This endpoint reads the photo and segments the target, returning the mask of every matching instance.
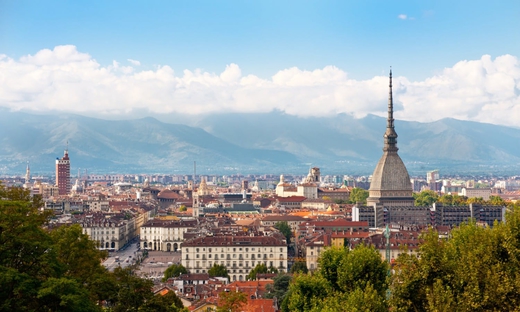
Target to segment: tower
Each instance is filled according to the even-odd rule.
[[[383,154],[378,163],[373,173],[369,191],[369,196],[367,200],[367,205],[372,206],[393,207],[398,206],[403,207],[414,206],[413,191],[408,172],[403,162],[398,154],[397,141],[398,136],[395,130],[393,114],[392,77],[392,72],[390,69],[389,80],[389,90],[388,107],[387,126],[383,137],[384,141]]]
[[[70,160],[68,154],[68,147],[64,152],[64,157],[56,159],[56,185],[59,191],[58,194],[61,195],[67,195],[71,192],[70,169]]]
[[[31,178],[30,177],[30,170],[29,161],[27,161],[26,173],[25,178],[25,183],[29,183]]]

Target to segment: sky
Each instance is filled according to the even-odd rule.
[[[148,115],[162,118],[231,112],[267,112],[275,110],[303,117],[332,115],[346,112],[360,118],[369,114],[384,115],[387,106],[388,72],[391,65],[394,76],[395,117],[399,119],[428,122],[448,117],[518,127],[520,116],[520,1],[372,1],[368,0],[318,1],[95,1],[0,0],[0,108],[43,113],[67,112],[106,118],[134,118]]]

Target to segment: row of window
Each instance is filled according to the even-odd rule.
[[[195,252],[199,253],[200,252],[200,248],[196,248],[195,251]],[[232,251],[235,252],[237,251],[237,248],[232,248]],[[208,248],[208,252],[212,252],[212,248]],[[255,247],[253,247],[252,246],[251,251],[255,251]],[[241,248],[238,248],[239,251],[243,251],[243,248],[239,247]],[[189,252],[189,248],[186,248],[186,252],[188,253]],[[205,252],[206,250],[206,248],[202,248],[202,251]],[[245,248],[245,251],[248,252],[249,250],[249,248]],[[271,252],[273,252],[273,248],[271,246],[270,251]],[[280,252],[283,252],[283,249],[285,248],[280,248]],[[258,247],[258,251],[261,251],[261,247]],[[221,248],[221,252],[224,252],[224,248]],[[268,248],[264,247],[264,251],[267,251],[267,249]],[[215,248],[215,251],[218,252],[218,248]],[[230,251],[230,248],[227,248],[227,251]]]
[[[261,261],[257,262],[253,261],[251,262],[251,266],[249,266],[249,261],[245,261],[245,265],[243,262],[239,262],[237,267],[237,265],[236,261],[233,261],[232,265],[228,260],[228,262],[220,261],[220,265],[225,266],[230,270],[228,271],[235,273],[237,269],[231,269],[234,268],[241,267],[250,268],[254,268],[256,264],[260,264],[263,263],[267,266],[274,267],[274,261]],[[213,266],[213,262],[209,261],[207,267],[205,261],[203,261],[202,266],[201,265],[200,261],[196,261],[195,268],[201,268],[204,267],[210,268]],[[279,267],[284,267],[284,263],[283,261],[279,261]],[[240,274],[242,271],[242,269],[239,269]],[[218,265],[218,261],[214,263]],[[187,264],[187,267],[189,267],[189,264]],[[205,273],[205,270],[203,270],[203,273]],[[247,272],[247,270],[244,271]]]
[[[231,259],[231,255],[228,254],[226,258],[224,254],[220,254],[220,259]],[[196,254],[196,258],[199,258],[206,259],[206,255],[202,255],[202,257],[201,258],[200,254]],[[219,259],[219,255],[215,253],[214,258],[214,259],[218,260]],[[241,259],[243,258],[243,254],[239,254],[237,258]],[[261,259],[262,255],[262,254],[257,254],[257,259]],[[281,254],[280,253],[279,258],[279,259],[283,259],[285,255]],[[236,259],[238,254],[233,254],[232,258]],[[251,254],[251,259],[255,259],[255,254]],[[273,258],[274,256],[273,254],[269,254],[269,258]],[[267,258],[267,254],[263,254],[264,260],[265,259]],[[212,258],[212,254],[208,254],[208,258]],[[245,254],[245,258],[249,258],[249,254]],[[189,259],[189,255],[187,254],[185,259]]]

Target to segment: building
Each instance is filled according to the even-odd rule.
[[[456,226],[464,222],[470,221],[471,219],[475,221],[492,227],[495,221],[505,222],[506,207],[502,206],[484,206],[475,204],[471,204],[467,206],[445,206],[439,203],[434,203],[431,209],[432,213],[432,218],[436,226]]]
[[[459,195],[465,196],[468,198],[481,198],[484,200],[489,200],[489,199],[491,195],[491,188],[475,188],[463,187],[460,192]]]
[[[392,79],[392,73],[390,70],[389,81],[389,91],[388,108],[387,127],[384,136],[384,141],[383,154],[378,163],[373,173],[369,191],[369,196],[367,200],[367,205],[372,207],[381,206],[385,207],[394,206],[414,206],[413,190],[410,178],[407,170],[403,162],[398,154],[397,141],[398,136],[395,130],[393,114]]]
[[[56,185],[59,190],[59,195],[68,195],[71,190],[70,167],[70,160],[68,154],[68,149],[65,149],[63,158],[56,158]]]
[[[273,267],[277,268],[279,272],[287,272],[287,245],[284,238],[275,236],[263,236],[252,233],[250,235],[238,236],[212,236],[198,237],[185,241],[182,246],[182,258],[181,262],[184,267],[192,273],[207,273],[210,268],[215,264],[219,264],[226,267],[231,281],[243,281],[255,266],[262,263],[269,267]]]
[[[151,250],[158,250],[170,252],[179,250],[181,245],[184,240],[184,233],[191,229],[195,229],[197,226],[197,220],[178,220],[152,219],[154,220],[149,220],[141,226],[140,233],[140,242],[141,248]]]

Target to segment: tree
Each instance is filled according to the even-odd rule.
[[[498,206],[502,206],[506,205],[506,202],[499,196],[490,196],[488,202],[491,205]]]
[[[272,266],[268,268],[264,263],[259,263],[253,268],[247,276],[246,279],[249,280],[256,280],[257,276],[257,274],[264,274],[268,273],[277,274],[278,272],[278,270]]]
[[[434,191],[430,190],[425,190],[419,193],[414,193],[413,196],[415,200],[415,206],[430,206],[434,203],[439,199],[439,195]]]
[[[227,269],[224,265],[219,265],[215,263],[208,271],[209,276],[212,277],[224,277],[229,279],[229,277]]]
[[[329,282],[331,287],[336,290],[339,290],[340,288],[337,282],[338,280],[338,273],[340,269],[341,263],[349,250],[345,248],[339,248],[333,247],[327,249],[323,252],[318,260],[319,266],[318,274],[322,276]]]
[[[151,280],[143,279],[135,275],[134,271],[131,267],[123,268],[119,267],[114,270],[114,275],[117,282],[117,296],[114,300],[113,307],[113,312],[132,311],[138,311],[147,301],[152,299],[154,295],[152,291],[153,283]]]
[[[185,205],[181,205],[179,208],[180,213],[181,212],[183,212],[187,211],[187,207]]]
[[[302,273],[306,274],[308,273],[308,269],[305,262],[303,261],[296,261],[293,265],[290,270],[290,273]]]
[[[247,295],[240,291],[231,291],[227,292],[225,291],[220,293],[218,307],[217,312],[235,312],[242,311],[242,307],[247,303]]]
[[[293,235],[291,228],[286,221],[282,221],[278,222],[273,226],[277,229],[286,237],[287,244],[290,244],[291,240],[291,238]]]
[[[182,274],[187,274],[188,272],[186,268],[180,264],[173,264],[167,268],[164,273],[164,277],[163,277],[162,281],[165,282],[170,278],[173,277],[177,277],[181,275]]]
[[[332,295],[333,291],[328,281],[321,275],[310,275],[300,274],[295,277],[289,287],[289,289],[282,303],[282,312],[295,311],[310,311],[316,308],[316,311],[320,311],[323,306],[323,300]]]
[[[349,201],[351,204],[362,203],[360,204],[365,204],[367,203],[367,199],[369,195],[369,192],[366,190],[359,188],[353,188],[350,194]]]
[[[279,274],[273,279],[274,283],[272,284],[268,284],[265,289],[269,292],[263,296],[266,298],[271,299],[275,297],[277,298],[278,302],[282,302],[284,299],[287,292],[289,288],[290,283],[292,279],[291,275],[285,274]]]
[[[387,289],[387,283],[388,265],[381,257],[379,253],[374,247],[362,244],[351,250],[346,252],[340,264],[340,268],[337,273],[337,284],[341,290],[348,293],[353,292],[359,289],[364,291],[368,286],[383,297]]]
[[[396,260],[395,269],[391,284],[391,305],[395,311],[517,311],[520,300],[520,244],[520,210],[516,209],[507,214],[505,224],[496,222],[494,227],[481,227],[474,222],[466,223],[452,230],[449,240],[439,240],[438,232],[431,230],[423,236],[424,243],[419,247],[420,258],[404,253]]]
[[[165,295],[157,294],[155,295],[144,304],[139,310],[139,312],[174,312],[183,311],[184,309],[183,303],[173,291],[168,291]]]
[[[101,309],[89,300],[89,295],[86,289],[82,288],[76,280],[67,278],[48,278],[42,285],[38,292],[38,297],[41,303],[40,310],[57,311],[101,311]]]

